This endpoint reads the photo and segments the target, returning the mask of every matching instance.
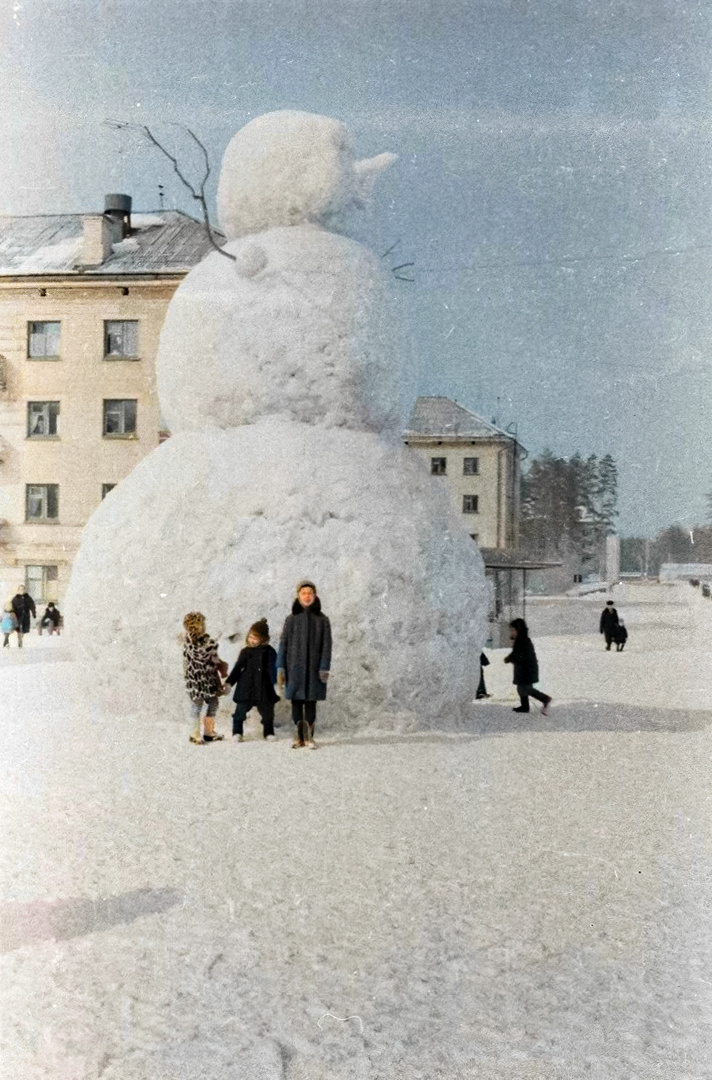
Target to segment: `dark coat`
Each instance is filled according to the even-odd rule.
[[[47,607],[42,617],[41,624],[43,626],[48,626],[51,622],[54,627],[58,627],[60,623],[61,617],[60,611],[56,607],[51,609]]]
[[[604,634],[613,635],[618,624],[618,614],[615,607],[605,607],[601,614],[599,628],[599,633]]]
[[[28,633],[31,627],[30,616],[36,617],[36,611],[35,604],[29,593],[17,593],[13,598],[11,602],[19,624],[18,628],[21,633]]]
[[[266,643],[255,647],[248,646],[242,649],[232,670],[225,681],[236,689],[232,699],[236,702],[259,704],[268,702],[273,704],[280,700],[274,689],[276,678],[276,664],[277,654],[272,646]]]
[[[614,640],[616,644],[623,644],[627,641],[628,633],[625,625],[619,624],[615,627],[614,634]]]
[[[285,696],[291,700],[320,701],[326,698],[326,683],[319,678],[319,672],[330,671],[332,640],[329,620],[322,612],[318,596],[310,608],[303,608],[296,599],[291,614],[286,619],[281,637],[276,667],[285,673]]]
[[[512,663],[514,667],[513,682],[517,685],[532,685],[539,681],[538,663],[533,643],[529,637],[522,638],[518,636],[513,645],[512,651],[505,659],[505,663]]]

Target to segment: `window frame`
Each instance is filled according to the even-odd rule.
[[[43,320],[27,320],[27,354],[26,359],[31,360],[48,360],[57,361],[61,359],[61,320]],[[33,328],[38,326],[54,326],[58,327],[57,336],[57,353],[52,353],[32,354],[32,339],[35,332]]]
[[[59,568],[57,564],[25,564],[25,584],[27,591],[32,597],[35,602],[47,603],[51,601],[57,604],[58,594]],[[40,596],[36,594],[36,589],[30,587],[30,580],[37,580],[41,579]],[[31,569],[41,570],[41,575],[29,575]],[[54,583],[55,589],[47,588],[50,582]]]
[[[447,475],[447,457],[431,457],[430,461],[431,469],[431,475],[436,476],[443,476]],[[436,468],[436,463],[438,464]]]
[[[26,482],[25,489],[25,523],[31,524],[46,523],[59,523],[59,484],[55,483],[31,484]],[[31,492],[35,489],[43,489],[44,493],[42,496],[44,512],[38,516],[29,514],[30,499],[39,497]],[[50,514],[52,498],[54,499],[55,515]]]
[[[479,496],[476,494],[469,493],[467,494],[463,494],[462,499],[462,513],[467,515],[478,514],[479,512]],[[473,504],[468,504],[468,500],[473,500]]]
[[[109,362],[125,360],[134,361],[140,360],[139,343],[139,319],[105,319],[103,323],[103,359]],[[135,351],[130,353],[116,352],[109,351],[109,326],[118,324],[124,326],[129,324],[135,326]]]
[[[479,457],[463,457],[463,476],[480,476],[479,461],[480,461]],[[472,462],[476,463],[474,469],[470,470],[467,469],[467,464]]]
[[[102,414],[102,437],[109,440],[118,439],[125,439],[134,440],[138,438],[138,434],[137,430],[138,426],[137,420],[138,412],[138,399],[103,399]],[[108,413],[112,411],[106,407],[113,405],[120,405],[124,406],[129,403],[134,406],[133,425],[133,430],[129,431],[125,430],[126,424],[125,409],[121,409],[121,419],[122,431],[110,432],[106,430]]]
[[[52,400],[27,400],[26,420],[27,424],[26,438],[35,441],[58,439],[60,438],[59,424],[59,418],[61,414],[60,401]],[[45,433],[36,433],[31,430],[31,411],[33,406],[40,406],[47,407],[56,406],[53,418],[51,408],[48,414],[48,423],[51,428],[52,419],[54,419],[55,431],[49,431]],[[35,413],[35,418],[45,414]]]

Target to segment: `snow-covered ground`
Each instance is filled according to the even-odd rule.
[[[485,674],[494,699],[472,705],[471,734],[330,736],[324,730],[317,753],[290,750],[286,715],[274,745],[255,737],[243,744],[188,745],[188,728],[163,712],[160,700],[146,700],[143,715],[108,722],[73,698],[74,669],[66,640],[31,637],[27,649],[0,654],[2,725],[2,1080],[553,1080],[697,1080],[712,1074],[712,994],[710,810],[712,605],[688,586],[637,586],[614,593],[631,633],[624,653],[605,652],[597,627],[602,598],[531,601],[527,612],[542,670],[542,686],[556,698],[550,716],[512,714],[513,690],[499,650]]]

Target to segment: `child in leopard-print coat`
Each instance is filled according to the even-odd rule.
[[[189,612],[183,620],[185,635],[183,650],[184,674],[187,692],[191,700],[191,713],[196,726],[190,737],[190,741],[197,744],[222,740],[224,736],[215,732],[215,716],[217,712],[219,697],[223,692],[222,676],[227,674],[227,665],[219,659],[217,642],[207,634],[204,616],[199,612]],[[208,706],[204,721],[204,736],[201,732],[201,715],[203,703]]]

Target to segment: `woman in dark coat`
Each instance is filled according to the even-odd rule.
[[[539,681],[538,663],[534,647],[529,635],[527,625],[523,619],[518,618],[510,622],[510,639],[513,643],[512,651],[504,659],[504,663],[512,663],[514,667],[513,679],[521,702],[513,711],[518,712],[529,713],[529,696],[542,702],[542,714],[547,715],[552,698],[536,689],[533,684]]]
[[[12,599],[11,604],[18,621],[18,627],[17,631],[19,647],[22,647],[22,639],[24,634],[29,633],[31,625],[30,616],[36,617],[36,610],[34,601],[27,591],[25,585],[19,585],[16,595]]]
[[[236,706],[233,718],[233,736],[239,741],[244,741],[243,726],[247,714],[253,707],[257,708],[262,722],[264,739],[274,740],[274,704],[280,700],[274,689],[276,678],[276,652],[269,642],[269,627],[266,619],[261,619],[250,628],[246,640],[246,647],[242,649],[232,670],[226,680],[227,684],[236,688],[233,698]]]
[[[277,680],[279,686],[285,685],[285,696],[292,701],[292,718],[297,730],[293,747],[305,746],[314,749],[314,728],[316,716],[316,702],[326,699],[326,686],[330,669],[332,640],[329,620],[321,611],[321,604],[314,584],[310,581],[301,581],[297,587],[297,597],[284,625],[277,658]]]

